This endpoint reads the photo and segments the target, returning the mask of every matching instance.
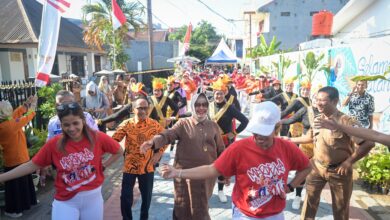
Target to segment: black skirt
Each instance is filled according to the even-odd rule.
[[[24,210],[29,210],[32,205],[36,205],[37,203],[36,195],[31,174],[25,176],[5,182],[5,212],[12,213],[20,213]],[[13,169],[17,167],[17,166],[13,167],[4,167],[5,172]]]

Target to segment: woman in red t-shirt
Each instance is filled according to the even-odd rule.
[[[57,114],[60,120],[63,133],[56,136],[47,142],[33,159],[25,163],[10,171],[0,175],[0,182],[7,181],[33,172],[41,168],[53,164],[57,170],[57,176],[55,182],[56,193],[53,203],[52,219],[103,219],[103,199],[101,193],[101,186],[104,179],[103,170],[122,155],[123,151],[119,144],[104,133],[90,130],[86,123],[82,108],[78,103],[73,102],[71,103],[63,104],[57,107]],[[106,152],[112,154],[108,159],[102,162],[102,156]]]

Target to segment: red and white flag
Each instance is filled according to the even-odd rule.
[[[35,83],[38,87],[46,86],[50,80],[50,74],[55,60],[58,38],[60,26],[61,14],[65,12],[70,6],[70,0],[45,0],[44,2],[42,16],[38,48],[38,59],[37,72],[36,76]]]
[[[112,22],[114,30],[118,29],[120,27],[125,23],[126,23],[126,17],[123,13],[121,9],[117,3],[116,0],[112,0]]]
[[[183,55],[184,54],[188,51],[189,51],[190,47],[190,42],[192,30],[192,24],[190,23],[187,29],[184,41],[184,51]]]

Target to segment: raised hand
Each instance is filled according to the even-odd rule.
[[[29,110],[31,110],[35,111],[35,110],[37,106],[38,97],[36,95],[34,96],[30,96],[28,100],[29,104]]]

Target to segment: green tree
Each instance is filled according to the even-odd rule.
[[[216,47],[219,41],[223,37],[220,35],[218,35],[214,26],[208,22],[202,19],[193,30],[190,43],[190,49],[188,52],[188,56],[193,56],[199,58],[200,60],[204,60],[211,56],[213,51]],[[185,25],[175,31],[175,32],[170,34],[169,40],[178,40],[182,42],[184,41],[185,35],[187,30],[187,26]]]
[[[123,42],[127,43],[126,40],[128,38],[127,34],[130,29],[134,29],[136,31],[140,30],[144,25],[142,18],[145,10],[143,6],[137,2],[126,2],[123,0],[117,0],[117,2],[126,17],[127,21],[123,26],[114,31],[113,30],[111,12],[111,0],[102,0],[101,2],[85,5],[82,9],[84,15],[83,22],[85,26],[84,39],[88,46],[102,51],[105,44],[110,46],[109,56],[111,61],[117,65],[112,68],[123,68],[124,64],[128,60],[128,56],[124,53],[123,46]],[[114,50],[115,52],[115,62],[114,62]]]

